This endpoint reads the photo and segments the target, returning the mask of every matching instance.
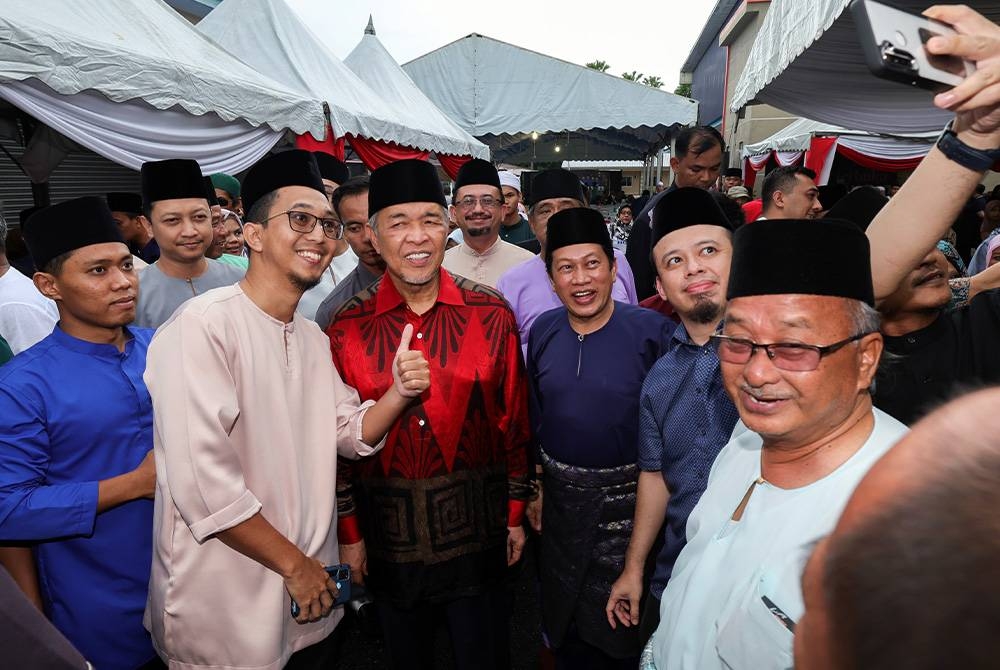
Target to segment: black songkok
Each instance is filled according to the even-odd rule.
[[[726,168],[723,174],[724,177],[737,177],[742,179],[742,169],[737,167],[733,168]]]
[[[874,218],[890,200],[873,186],[862,186],[845,195],[832,206],[827,213],[826,218],[842,219],[852,222],[862,230],[867,230]]]
[[[215,187],[210,177],[204,175],[203,180],[205,192],[205,196],[208,202],[209,206],[218,206],[219,202],[215,192]]]
[[[143,212],[142,203],[142,199],[139,194],[126,192],[111,192],[106,194],[106,199],[109,210],[113,212],[121,212],[137,216]]]
[[[760,295],[802,294],[840,297],[859,300],[874,306],[869,242],[863,231],[849,221],[825,218],[821,219],[794,219],[760,220],[739,229],[734,236],[734,250],[726,299]]]
[[[67,201],[53,206],[42,208],[29,216],[22,229],[23,238],[36,268],[43,270],[52,259],[80,248],[92,245],[113,242],[125,244],[118,227],[105,200],[96,196],[88,196]]]
[[[393,162],[371,172],[368,196],[370,217],[386,207],[401,204],[415,202],[437,203],[444,207],[447,203],[436,168],[427,161],[416,159],[407,159]]]
[[[547,199],[570,198],[578,200],[582,203],[586,202],[582,185],[578,177],[569,171],[562,169],[551,169],[540,172],[534,176],[530,183],[529,207],[533,207],[539,202]]]
[[[468,185],[485,185],[495,187],[499,192],[501,188],[498,172],[492,164],[485,160],[474,158],[463,164],[459,170],[454,185],[453,192],[456,193],[462,187]]]
[[[651,249],[667,234],[686,227],[697,225],[716,225],[732,231],[733,226],[713,196],[706,190],[693,187],[684,187],[670,191],[660,198],[651,213],[652,226]]]
[[[316,190],[326,197],[318,165],[312,153],[304,150],[291,150],[267,156],[257,162],[249,171],[243,181],[242,188],[242,199],[245,211],[249,213],[259,199],[281,188],[291,186],[302,186]]]
[[[200,167],[196,161],[188,159],[172,159],[160,161],[148,161],[141,166],[142,202],[151,207],[157,201],[195,198],[206,199],[206,193]]]
[[[321,177],[337,184],[338,186],[346,182],[350,177],[349,169],[346,164],[334,156],[325,152],[320,151],[312,152],[317,163]]]

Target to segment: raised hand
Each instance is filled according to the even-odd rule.
[[[412,324],[407,324],[404,328],[399,346],[396,352],[393,364],[393,376],[395,388],[400,395],[407,398],[413,398],[418,396],[430,387],[430,378],[429,365],[422,352],[409,350],[414,330]]]

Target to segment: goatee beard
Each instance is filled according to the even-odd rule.
[[[699,300],[692,310],[683,315],[688,319],[698,324],[708,324],[718,320],[722,313],[723,306],[709,300]]]
[[[321,277],[314,280],[307,280],[297,276],[289,274],[288,278],[292,285],[298,289],[303,293],[315,287],[320,283]]]

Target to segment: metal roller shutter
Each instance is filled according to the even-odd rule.
[[[85,150],[69,154],[49,177],[49,195],[51,204],[86,195],[102,195],[109,191],[126,191],[139,192],[141,186],[139,173],[114,163],[95,153]],[[3,203],[3,213],[9,223],[17,225],[19,211],[34,204],[30,181],[5,153],[0,152],[0,199]],[[0,145],[18,160],[24,149],[15,141],[0,139]]]

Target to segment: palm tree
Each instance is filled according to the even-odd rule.
[[[634,70],[630,72],[623,72],[621,76],[624,79],[635,82],[641,82],[644,74]]]
[[[655,88],[661,88],[664,84],[661,78],[651,75],[643,78],[642,83],[648,86]]]
[[[605,72],[610,69],[610,65],[606,62],[602,60],[594,60],[596,61],[589,62],[585,64],[585,67],[601,72]]]

